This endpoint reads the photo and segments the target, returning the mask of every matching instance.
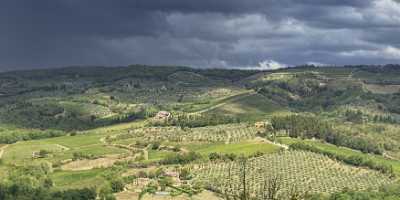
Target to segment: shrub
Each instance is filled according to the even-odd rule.
[[[124,185],[125,185],[123,180],[121,179],[114,179],[110,181],[111,188],[113,193],[115,193],[120,192],[124,190]]]
[[[74,152],[73,154],[73,158],[72,158],[75,162],[75,160],[88,159],[95,159],[96,157],[94,155],[81,152]]]
[[[159,148],[161,144],[159,141],[156,141],[152,143],[151,146],[152,149],[155,150],[159,149]]]
[[[46,150],[41,150],[39,152],[39,156],[42,158],[48,157],[46,156],[51,152]]]
[[[193,177],[192,176],[189,169],[183,168],[182,168],[179,173],[179,178],[182,180],[189,180]]]
[[[193,152],[188,152],[190,153],[186,153],[169,155],[164,159],[159,162],[162,164],[186,164],[201,158],[201,156],[199,153]]]
[[[231,153],[225,154],[213,152],[214,153],[210,153],[208,157],[210,159],[208,160],[214,161],[219,160],[228,161],[232,161],[236,160],[237,156],[236,154]]]

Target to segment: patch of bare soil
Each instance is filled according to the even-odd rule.
[[[224,199],[218,196],[214,193],[210,191],[204,190],[206,191],[201,192],[201,193],[196,195],[191,198],[193,200],[222,200]]]
[[[286,150],[290,149],[289,148],[289,146],[287,145],[276,142],[273,142],[264,138],[258,137],[257,137],[253,140],[260,142],[272,144],[280,147]]]
[[[136,192],[128,191],[125,191],[115,194],[116,199],[119,200],[137,200],[139,196],[140,195]]]
[[[368,84],[364,84],[364,87],[369,91],[373,93],[382,94],[391,94],[395,93],[400,92],[400,85],[386,85]]]
[[[147,172],[157,169],[155,166],[150,166],[152,167],[142,168],[133,168],[129,169],[124,173],[121,175],[124,177],[128,176],[135,175],[139,172],[141,171],[146,172]]]
[[[104,168],[111,167],[115,162],[119,161],[123,161],[132,159],[134,157],[128,157],[120,159],[121,158],[113,157],[106,157],[104,158],[100,158],[92,160],[81,160],[73,161],[63,165],[61,168],[63,170],[71,171],[75,171],[88,170],[96,168]]]

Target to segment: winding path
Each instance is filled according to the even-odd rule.
[[[205,109],[191,113],[189,114],[201,114],[215,109],[222,106],[226,105],[226,104],[234,101],[239,100],[246,97],[256,94],[256,92],[252,91],[248,91],[250,92],[246,92],[238,94],[233,96],[227,97],[227,98],[222,100],[222,102],[215,105],[209,107]]]
[[[275,145],[280,147],[286,150],[290,149],[289,148],[289,146],[278,142],[274,142],[264,138],[258,137],[257,137],[254,139],[259,140],[263,142]]]
[[[1,159],[4,153],[6,148],[9,146],[7,145],[0,147],[0,159]]]

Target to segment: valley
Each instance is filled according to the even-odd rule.
[[[335,195],[376,196],[378,200],[398,197],[400,168],[400,65],[327,67],[303,66],[267,71],[211,69],[133,65],[125,67],[77,67],[0,73],[0,192],[19,188],[21,195],[27,191],[56,196],[60,192],[82,193],[95,196],[99,199],[228,199],[263,200],[288,199],[327,200],[334,199]]]

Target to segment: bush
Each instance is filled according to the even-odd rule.
[[[184,180],[189,180],[193,177],[192,176],[189,169],[183,168],[182,168],[179,173],[179,179]]]
[[[152,143],[151,146],[152,149],[155,150],[159,149],[159,148],[161,144],[159,141],[156,141]]]
[[[185,153],[179,154],[169,155],[164,159],[159,162],[162,164],[166,164],[164,165],[171,164],[186,164],[201,158],[201,156],[199,153],[193,152],[188,152],[190,153]]]
[[[41,150],[39,152],[39,156],[42,158],[48,157],[46,156],[51,152],[46,150]]]
[[[75,160],[88,159],[95,159],[96,157],[94,155],[81,152],[74,152],[73,154],[73,158],[72,158],[75,162]]]
[[[120,192],[124,190],[124,185],[125,185],[123,180],[121,179],[113,179],[115,180],[111,180],[110,183],[113,194],[114,193]]]
[[[114,200],[115,198],[113,194],[112,193],[112,189],[110,184],[104,184],[99,190],[99,199],[102,200]]]
[[[210,161],[215,161],[219,160],[226,161],[232,161],[236,160],[237,156],[237,155],[232,153],[226,154],[224,154],[213,152],[214,153],[210,153],[208,157]]]

